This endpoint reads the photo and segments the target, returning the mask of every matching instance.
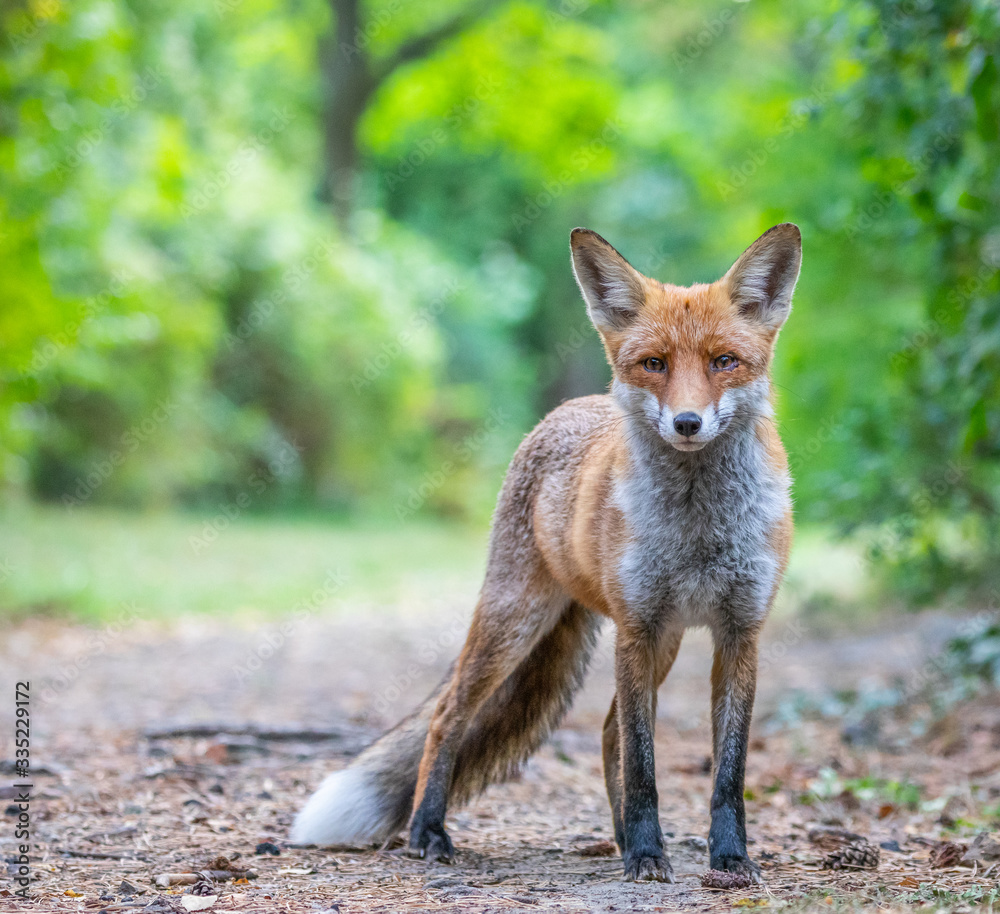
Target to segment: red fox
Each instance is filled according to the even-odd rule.
[[[571,254],[575,276],[612,368],[611,394],[570,400],[554,410],[526,437],[512,460],[494,515],[485,579],[464,647],[446,678],[420,709],[364,751],[348,768],[330,775],[294,820],[291,840],[304,844],[360,844],[384,841],[409,823],[409,852],[420,857],[451,862],[455,852],[444,825],[447,808],[512,775],[560,721],[581,681],[603,616],[615,622],[615,693],[603,730],[604,772],[615,834],[627,879],[673,881],[659,820],[653,736],[657,690],[672,666],[686,626],[707,626],[713,635],[712,708],[714,773],[709,836],[710,867],[762,881],[760,868],[747,854],[744,803],[745,760],[756,681],[758,637],[786,567],[793,532],[787,459],[773,422],[769,373],[776,336],[788,316],[801,262],[801,236],[797,226],[786,222],[763,234],[718,282],[682,288],[641,276],[602,236],[581,228],[571,232]]]

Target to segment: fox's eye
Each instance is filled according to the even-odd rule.
[[[732,370],[739,365],[738,359],[733,355],[729,354],[725,354],[715,358],[711,364],[713,370],[720,371],[725,371]]]
[[[652,357],[644,360],[643,365],[646,371],[655,372],[661,372],[665,370],[666,366],[665,362],[658,358]]]

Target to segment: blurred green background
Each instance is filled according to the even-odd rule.
[[[805,257],[793,315],[780,339],[775,373],[781,431],[792,460],[800,538],[790,592],[806,605],[997,604],[1000,476],[1000,22],[995,2],[705,2],[302,0],[10,0],[0,11],[0,601],[5,613],[110,614],[128,600],[163,615],[189,609],[289,608],[335,568],[348,569],[343,598],[394,601],[474,585],[484,560],[485,528],[506,464],[524,432],[563,398],[600,391],[610,377],[570,273],[567,233],[578,224],[600,231],[641,271],[674,284],[715,280],[762,230],[787,219],[803,227]]]

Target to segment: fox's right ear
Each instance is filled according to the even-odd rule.
[[[768,230],[745,251],[725,276],[731,298],[743,315],[777,331],[790,314],[792,297],[801,267],[802,252],[801,233],[794,223],[783,223]]]
[[[625,329],[636,317],[644,300],[642,276],[603,238],[595,232],[577,227],[571,233],[570,244],[574,274],[587,306],[590,318],[599,331],[619,331]]]

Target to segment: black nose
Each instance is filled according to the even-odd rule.
[[[700,416],[692,412],[686,412],[675,416],[673,424],[675,429],[678,434],[688,437],[695,435],[701,427],[702,423]]]

